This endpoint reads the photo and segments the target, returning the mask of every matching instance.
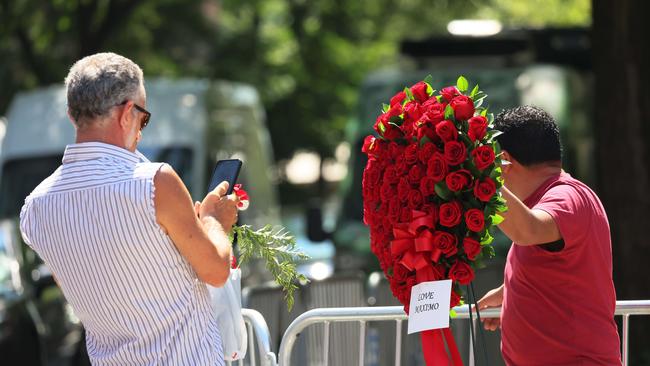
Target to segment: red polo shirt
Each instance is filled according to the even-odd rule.
[[[524,203],[530,208],[543,210],[552,216],[561,234],[565,246],[560,251],[552,252],[537,245],[529,246],[512,245],[508,255],[504,276],[504,292],[502,318],[502,354],[507,365],[621,365],[619,337],[614,319],[616,297],[612,277],[612,261],[610,231],[605,211],[599,199],[591,189],[566,173],[562,172],[543,183]]]

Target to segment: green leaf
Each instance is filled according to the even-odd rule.
[[[474,103],[475,108],[480,108],[482,106],[484,99],[485,98],[481,98],[477,99]]]
[[[487,133],[488,140],[489,139],[493,139],[503,134],[503,132],[498,130],[492,130]]]
[[[425,145],[427,143],[431,141],[427,136],[425,136],[420,139],[419,144],[420,147]]]
[[[468,87],[468,83],[467,79],[463,76],[459,76],[459,77],[457,80],[457,85],[456,85],[459,90],[459,91],[463,93],[467,91]]]
[[[480,113],[481,116],[486,117],[488,112],[488,110],[486,109],[482,109]]]
[[[383,123],[384,122],[379,122],[378,127],[379,127],[379,131],[382,135],[385,132],[386,128]]]
[[[453,195],[453,194],[448,188],[446,185],[445,181],[440,181],[442,182],[438,182],[435,186],[435,191],[438,196],[443,199],[446,200],[450,199]]]
[[[493,238],[487,230],[486,230],[484,235],[481,239],[480,244],[482,245],[486,245],[490,244],[493,240]]]
[[[495,167],[491,172],[489,176],[490,176],[493,180],[502,175],[502,171],[501,167]]]
[[[390,105],[389,105],[385,103],[383,103],[382,109],[383,113],[385,113],[389,111],[390,109]]]
[[[433,78],[431,74],[429,74],[424,78],[424,82],[430,85],[434,84],[433,83]]]
[[[251,259],[256,258],[264,260],[266,268],[271,274],[276,283],[282,287],[285,295],[289,312],[294,305],[294,292],[298,289],[297,282],[309,282],[306,278],[297,272],[297,261],[309,259],[309,256],[297,249],[296,239],[283,228],[275,229],[269,224],[260,229],[255,231],[247,225],[233,227],[231,235],[236,234],[238,239],[239,259],[239,263],[240,267],[249,263]]]
[[[452,307],[450,310],[449,316],[450,314],[450,318],[454,319],[455,318],[459,315],[457,313]]]
[[[496,208],[498,212],[503,213],[503,212],[507,212],[507,210],[508,210],[506,205],[498,205]]]
[[[470,94],[470,98],[474,99],[479,91],[479,85],[477,84],[472,90]]]
[[[494,225],[498,225],[504,221],[504,219],[501,215],[497,214],[491,216],[492,218],[492,224]]]
[[[487,258],[493,258],[495,255],[495,251],[493,246],[491,245],[483,245],[482,248],[482,254]]]
[[[445,109],[444,114],[444,118],[447,119],[451,119],[454,115],[454,111],[452,107],[448,104]]]
[[[502,151],[500,145],[497,141],[495,141],[492,143],[495,154],[495,156],[499,156],[500,155]]]
[[[406,94],[408,102],[409,101],[411,101],[415,99],[410,89],[406,87],[404,89],[405,94]]]

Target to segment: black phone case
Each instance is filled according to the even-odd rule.
[[[226,160],[219,160],[216,164],[208,188],[208,192],[210,192],[219,184],[223,181],[227,181],[229,184],[227,194],[231,194],[233,190],[239,174],[242,165],[242,161],[238,159],[228,159]]]

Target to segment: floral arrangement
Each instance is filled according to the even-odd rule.
[[[239,261],[233,255],[231,267],[235,268],[248,263],[255,258],[264,259],[266,267],[273,277],[275,282],[283,288],[289,312],[292,308],[294,303],[294,293],[298,288],[297,283],[308,283],[307,277],[298,273],[296,267],[296,260],[304,260],[310,257],[296,248],[296,239],[283,228],[277,228],[267,225],[258,230],[253,230],[249,225],[233,226],[231,238],[237,237]],[[243,188],[241,184],[236,184],[233,189],[239,200],[238,209],[242,211],[249,207],[250,201],[248,194]]]
[[[468,285],[475,278],[474,270],[481,266],[482,259],[494,257],[491,229],[504,219],[498,214],[507,209],[498,189],[504,184],[501,175],[500,148],[495,138],[501,133],[493,128],[493,117],[483,105],[486,96],[477,85],[469,91],[468,82],[463,76],[459,77],[456,86],[447,86],[436,92],[431,85],[431,75],[426,79],[394,95],[377,118],[373,128],[379,136],[366,136],[362,150],[369,157],[363,176],[364,222],[369,227],[371,251],[376,255],[388,281],[393,294],[404,306],[408,313],[412,286],[422,282],[449,279],[453,280],[450,307],[462,304],[460,285]]]

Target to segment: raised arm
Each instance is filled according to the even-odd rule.
[[[504,186],[501,189],[502,194],[507,203],[507,212],[501,213],[505,220],[498,225],[505,235],[509,237],[516,244],[525,246],[543,244],[552,242],[562,239],[561,235],[556,223],[550,214],[545,211],[536,209],[530,209]]]

